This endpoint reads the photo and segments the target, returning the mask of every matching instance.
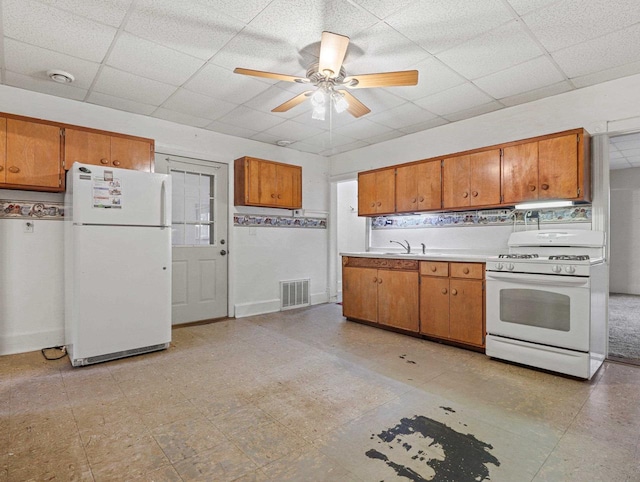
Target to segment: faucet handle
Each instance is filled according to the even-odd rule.
[[[422,249],[422,254],[426,254],[426,247],[425,243],[421,243]]]

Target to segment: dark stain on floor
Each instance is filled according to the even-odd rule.
[[[407,363],[412,364],[418,364],[415,361],[411,360],[407,360],[406,357],[408,355],[405,354],[401,355],[398,357],[406,361]]]
[[[441,406],[438,408],[440,408],[447,412],[453,413],[457,412],[455,410],[450,407]]]
[[[396,472],[398,476],[406,478],[414,482],[421,482],[429,480],[433,482],[458,481],[479,481],[490,480],[487,464],[500,466],[499,460],[488,451],[493,449],[492,445],[488,444],[477,439],[471,434],[459,433],[443,423],[423,416],[416,415],[412,418],[403,418],[398,425],[373,436],[382,447],[369,449],[365,454],[369,458],[382,461]],[[393,449],[393,443],[398,444],[408,452],[415,451],[411,459],[423,463],[434,471],[435,475],[428,479],[419,473],[419,467],[408,467],[393,460],[393,455],[386,455],[380,450]],[[407,435],[416,435],[421,436],[426,440],[421,450],[415,446],[415,436],[413,440],[414,446],[402,441],[401,437]],[[437,444],[444,455],[443,459],[430,456],[426,449]],[[440,407],[447,411],[455,412],[449,407]]]

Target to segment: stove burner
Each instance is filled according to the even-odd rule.
[[[518,259],[531,259],[538,258],[538,254],[501,254],[497,257],[499,258]]]
[[[549,260],[564,260],[579,261],[590,260],[589,255],[553,255],[548,257]]]

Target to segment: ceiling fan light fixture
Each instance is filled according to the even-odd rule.
[[[311,100],[312,104],[314,107],[319,106],[324,106],[324,105],[326,101],[325,97],[325,93],[323,90],[319,88],[311,95]]]
[[[324,105],[314,105],[312,113],[312,119],[317,120],[324,121],[325,119],[326,109]]]
[[[337,113],[341,113],[345,111],[349,108],[349,103],[345,98],[343,94],[334,91],[332,94],[332,98],[334,105],[334,107]]]

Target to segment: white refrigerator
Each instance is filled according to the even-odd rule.
[[[171,178],[167,175],[75,163],[67,174],[67,189],[65,195],[65,343],[73,367],[87,365],[167,348],[171,340]]]

